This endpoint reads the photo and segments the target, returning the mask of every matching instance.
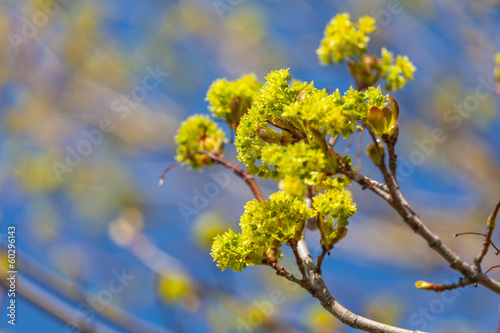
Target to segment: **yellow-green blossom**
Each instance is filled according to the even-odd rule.
[[[350,15],[346,13],[337,15],[329,21],[325,29],[323,38],[319,47],[316,52],[319,58],[320,64],[330,64],[333,62],[340,63],[345,60],[349,60],[355,57],[360,57],[366,53],[369,40],[368,34],[375,31],[375,19],[368,16],[360,17],[357,23],[351,22]]]

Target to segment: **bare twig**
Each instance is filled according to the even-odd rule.
[[[369,189],[387,201],[390,202],[392,199],[389,193],[388,187],[386,185],[371,179],[357,172],[352,170],[349,165],[345,164],[342,168],[337,171],[343,174],[347,176],[347,177],[361,185],[363,189]]]
[[[433,284],[426,289],[427,290],[431,290],[439,293],[447,290],[451,290],[465,287],[469,285],[475,283],[470,278],[464,277],[466,278],[460,278],[458,282],[449,284]]]
[[[265,265],[267,265],[273,268],[276,272],[276,274],[285,278],[290,281],[295,283],[301,285],[302,282],[292,274],[287,271],[284,267],[278,265],[274,262],[269,262]]]
[[[496,293],[500,294],[500,282],[490,278],[481,272],[474,266],[468,264],[447,246],[442,241],[439,237],[435,234],[421,221],[420,217],[416,214],[403,196],[399,188],[392,177],[387,170],[385,162],[382,162],[379,167],[383,175],[389,190],[392,200],[387,200],[385,196],[381,195],[398,213],[402,217],[404,222],[416,233],[426,240],[429,246],[448,262],[451,268],[459,272],[466,277],[481,284]],[[358,182],[358,179],[350,178]]]
[[[479,270],[481,270],[480,266],[482,261],[488,250],[491,243],[491,239],[493,232],[495,228],[495,223],[496,217],[500,207],[500,203],[499,201],[495,207],[494,212],[489,217],[487,221],[487,231],[486,236],[484,240],[482,249],[478,256],[474,258],[473,262],[475,267]]]
[[[321,269],[322,263],[325,257],[328,252],[328,250],[324,245],[322,248],[322,252],[317,258],[317,263],[316,265],[318,270],[321,272]]]
[[[321,274],[318,270],[310,254],[304,239],[302,239],[298,242],[297,251],[303,262],[306,268],[309,278],[301,281],[300,285],[310,293],[314,297],[319,300],[322,306],[343,323],[353,328],[374,333],[418,333],[421,331],[415,330],[408,330],[377,322],[367,318],[355,314],[341,305],[330,293],[323,280]]]
[[[165,169],[162,173],[160,177],[159,184],[160,187],[164,182],[164,178],[167,173],[175,167],[181,163],[182,163],[182,160],[174,163]]]
[[[464,235],[479,235],[485,237],[488,235],[484,233],[472,232],[461,232],[463,233],[458,233],[454,234],[454,237],[456,237]],[[497,255],[500,253],[500,249],[491,241],[490,242],[491,245],[496,251],[495,255]]]
[[[197,153],[206,155],[212,159],[217,163],[222,165],[234,173],[240,178],[247,183],[256,198],[260,201],[266,201],[253,176],[251,176],[248,172],[219,156],[207,151],[197,151]]]
[[[498,268],[500,268],[500,265],[496,265],[491,267],[483,274],[486,274],[490,272],[492,270]]]
[[[392,175],[394,179],[396,179],[397,163],[397,156],[395,153],[395,143],[391,141],[387,141],[389,142],[386,142],[389,158],[389,167],[391,174]]]

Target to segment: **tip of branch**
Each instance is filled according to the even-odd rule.
[[[162,173],[160,177],[159,184],[158,186],[162,186],[162,183],[163,185],[165,175],[172,169],[181,163],[184,160],[181,160],[174,163],[165,169]]]

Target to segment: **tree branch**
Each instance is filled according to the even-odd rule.
[[[482,261],[487,253],[488,250],[491,243],[491,238],[496,224],[495,220],[500,207],[500,202],[498,202],[494,210],[494,211],[489,217],[487,221],[487,231],[483,244],[481,251],[477,257],[473,260],[474,265],[480,272],[481,268],[480,266]]]
[[[426,240],[429,246],[448,262],[451,268],[457,271],[474,282],[477,282],[500,295],[500,282],[490,278],[484,274],[476,267],[468,264],[447,246],[443,243],[441,239],[428,228],[421,220],[419,216],[415,213],[402,194],[396,181],[388,171],[384,159],[378,166],[383,176],[389,191],[391,200],[387,196],[378,194],[386,200],[398,213],[402,217],[404,222],[416,233]],[[366,127],[372,138],[376,146],[378,147],[377,141],[372,131]],[[358,183],[362,177],[351,178],[352,174],[343,173]],[[368,188],[373,190],[373,186]]]
[[[419,289],[435,291],[439,293],[447,290],[451,290],[465,287],[475,282],[471,279],[466,277],[461,277],[458,282],[450,284],[433,284],[424,282],[422,282],[426,284],[425,288],[421,288]]]
[[[458,233],[454,234],[454,237],[456,237],[464,235],[479,235],[485,237],[487,236],[487,234],[475,232],[461,232],[463,233]],[[491,246],[496,250],[495,255],[497,255],[500,253],[500,249],[491,241],[490,242]]]
[[[389,202],[392,200],[387,185],[381,183],[371,179],[357,172],[352,170],[349,165],[345,164],[343,167],[338,170],[338,172],[347,176],[347,177],[361,185],[363,189],[369,189],[381,197],[385,200]]]
[[[273,268],[276,272],[276,274],[285,278],[290,281],[295,283],[301,285],[301,281],[292,274],[287,271],[284,267],[278,265],[274,262],[270,262],[265,265],[267,265]]]
[[[330,293],[323,280],[321,274],[316,266],[315,266],[304,239],[302,239],[298,242],[297,251],[308,272],[309,279],[303,280],[300,285],[310,293],[314,297],[319,300],[323,307],[343,323],[353,328],[374,333],[418,333],[421,331],[415,330],[408,330],[381,323],[355,314],[341,305]]]
[[[240,178],[247,183],[254,195],[259,201],[265,201],[265,198],[262,193],[253,176],[251,176],[249,172],[244,170],[232,163],[226,160],[222,157],[206,151],[197,151],[197,153],[205,155],[211,158],[217,163],[222,165],[235,174]]]
[[[292,246],[292,251],[296,257],[297,265],[303,276],[302,280],[298,280],[294,275],[288,272],[282,267],[274,263],[268,263],[267,265],[273,268],[277,274],[299,285],[306,290],[314,297],[319,300],[323,307],[343,323],[353,328],[373,333],[421,333],[417,330],[408,330],[377,322],[367,318],[355,314],[341,305],[330,293],[323,280],[320,270],[315,264],[313,259],[308,249],[304,237],[297,242],[296,246]],[[201,153],[206,155],[218,163],[223,165],[236,174],[248,184],[257,199],[261,201],[265,200],[260,190],[252,176],[247,172],[222,158],[211,153],[202,151],[196,153]],[[354,175],[361,183],[365,183],[370,189],[381,196],[385,199],[390,199],[389,195],[384,189],[385,185],[372,180],[355,172],[350,170],[349,174]],[[312,205],[312,199],[309,204]]]

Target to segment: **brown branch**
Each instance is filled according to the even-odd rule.
[[[361,316],[354,313],[344,307],[331,295],[322,278],[321,274],[316,266],[310,254],[304,239],[301,239],[297,245],[297,251],[304,264],[310,279],[304,279],[299,284],[310,293],[314,297],[319,300],[322,306],[344,324],[356,329],[374,333],[418,333],[421,331],[413,330],[408,330],[381,323]]]
[[[277,275],[281,276],[292,282],[297,283],[295,284],[301,285],[302,281],[297,278],[292,274],[288,272],[285,268],[276,264],[276,262],[270,262],[266,263],[266,265],[271,267],[275,270]]]
[[[469,285],[474,283],[474,281],[469,278],[465,277],[461,277],[458,282],[453,283],[449,284],[431,284],[424,289],[434,291],[439,293],[447,290],[451,290],[465,287]]]
[[[495,207],[494,212],[489,217],[487,221],[487,231],[486,236],[484,240],[482,249],[478,256],[474,258],[473,262],[475,267],[476,267],[480,272],[481,268],[480,266],[482,261],[487,253],[488,250],[491,243],[491,239],[493,232],[495,228],[495,223],[496,217],[500,207],[500,203],[499,201]]]
[[[328,252],[328,249],[324,246],[322,246],[322,252],[317,258],[317,262],[316,266],[320,273],[321,271],[321,269],[322,263],[325,257]]]
[[[491,267],[483,274],[486,274],[490,272],[492,270],[498,268],[500,268],[500,265],[496,265]]]
[[[482,273],[474,266],[468,264],[447,246],[442,241],[439,237],[435,234],[422,222],[420,218],[411,208],[402,195],[399,189],[395,185],[394,183],[390,182],[389,187],[391,195],[396,199],[389,203],[399,214],[407,225],[418,234],[425,239],[431,249],[435,251],[449,263],[451,268],[459,272],[466,277],[481,284],[491,290],[499,294],[500,294],[500,283],[497,281],[488,277]],[[390,181],[390,176],[386,178]]]
[[[174,163],[165,169],[162,173],[160,177],[159,183],[159,187],[160,185],[161,187],[164,182],[164,178],[167,173],[175,167],[179,165],[179,164],[183,162],[183,160],[182,160]]]
[[[344,164],[342,168],[339,168],[338,172],[347,176],[347,177],[361,185],[363,189],[369,189],[387,201],[390,202],[392,199],[389,193],[388,187],[386,185],[371,179],[357,172],[352,170],[348,164]]]
[[[205,155],[211,158],[217,163],[222,165],[235,174],[240,178],[247,183],[255,197],[260,201],[265,201],[265,198],[262,193],[253,176],[250,175],[248,171],[246,171],[230,162],[226,160],[222,157],[210,152],[206,151],[197,151],[197,153]]]
[[[428,228],[421,220],[419,216],[415,213],[402,194],[398,186],[392,176],[388,171],[384,160],[379,166],[379,168],[383,175],[389,190],[392,200],[387,200],[385,196],[382,196],[398,213],[402,217],[404,222],[416,233],[426,240],[427,244],[450,264],[450,267],[473,281],[481,284],[496,293],[500,294],[500,282],[488,277],[474,266],[468,264],[447,246],[443,243],[441,239]],[[359,183],[356,179],[350,178],[356,181]]]
[[[397,155],[395,152],[395,143],[391,141],[387,141],[389,142],[386,142],[389,158],[389,167],[391,174],[392,175],[394,179],[396,179],[397,161]]]
[[[387,201],[398,213],[402,217],[404,222],[416,233],[425,239],[430,248],[435,251],[449,263],[451,268],[459,272],[467,278],[479,283],[500,295],[500,282],[490,278],[484,274],[474,265],[470,265],[461,258],[447,246],[443,243],[441,239],[428,228],[421,220],[419,216],[415,213],[402,194],[398,185],[395,179],[388,171],[384,159],[378,166],[383,176],[389,191],[390,197],[376,193]],[[375,135],[367,126],[364,127],[368,130],[377,149],[379,149]],[[363,177],[352,178],[347,173],[347,176],[359,183]]]

